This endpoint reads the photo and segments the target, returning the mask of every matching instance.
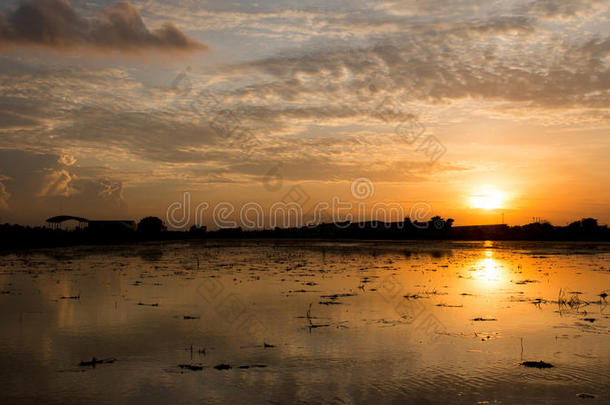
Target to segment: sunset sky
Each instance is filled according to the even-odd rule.
[[[305,1],[134,0],[129,3],[101,0],[2,0],[0,10],[0,222],[39,225],[52,215],[69,214],[91,218],[138,219],[150,214],[165,218],[167,207],[190,192],[193,204],[229,202],[237,206],[253,200],[266,207],[297,190],[305,195],[306,212],[318,201],[330,201],[334,197],[356,201],[350,190],[354,179],[369,178],[375,187],[364,203],[395,202],[408,208],[419,201],[429,204],[432,214],[455,218],[456,225],[497,223],[524,224],[539,216],[559,226],[588,215],[610,223],[610,0],[503,0]]]

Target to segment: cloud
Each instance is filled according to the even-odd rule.
[[[118,3],[92,18],[79,16],[68,0],[32,0],[21,5],[7,15],[0,14],[0,44],[40,46],[48,48],[59,49],[82,47],[99,51],[121,50],[131,52],[147,50],[190,52],[206,51],[208,47],[186,35],[171,23],[165,23],[161,28],[151,31],[145,25],[137,9],[128,2]]]
[[[5,185],[2,183],[0,183],[0,209],[8,209],[8,201],[11,195],[6,189]]]
[[[58,160],[59,163],[65,166],[70,166],[74,165],[75,162],[76,164],[76,160],[72,155],[66,154],[64,154],[60,156]]]
[[[108,179],[100,179],[97,183],[98,188],[97,195],[102,198],[108,200],[115,201],[119,200],[123,200],[123,186],[122,182],[115,182]]]
[[[548,43],[522,42],[520,36],[504,38],[502,46],[481,41],[462,32],[458,40],[453,29],[414,37],[380,39],[374,46],[356,49],[320,50],[299,55],[272,57],[224,69],[225,74],[243,75],[249,72],[265,76],[260,82],[234,90],[229,96],[231,103],[239,99],[248,106],[240,109],[246,115],[248,109],[254,111],[252,115],[269,119],[271,112],[293,120],[302,117],[337,118],[376,117],[387,97],[399,107],[414,103],[436,104],[474,99],[487,102],[529,103],[529,105],[554,109],[585,108],[609,108],[610,71],[604,61],[609,52],[609,37],[576,43],[549,40]],[[255,104],[259,101],[268,105],[272,101],[273,107],[262,108]],[[470,32],[475,32],[478,26],[472,26]],[[395,118],[404,119],[399,113]]]
[[[0,209],[7,209],[10,197],[11,205],[20,209],[10,211],[17,219],[28,216],[41,220],[54,212],[64,211],[77,215],[94,218],[101,216],[110,218],[116,215],[124,215],[127,208],[123,195],[123,182],[115,177],[111,177],[97,171],[78,167],[75,158],[67,154],[63,155],[7,149],[0,149]]]
[[[605,0],[582,0],[578,1],[570,0],[536,0],[525,4],[524,11],[528,13],[538,15],[547,18],[554,18],[558,17],[563,18],[574,17],[582,13],[589,12],[597,6],[603,4]]]
[[[43,185],[38,197],[58,196],[62,196],[66,197],[70,195],[70,183],[72,179],[71,173],[64,169],[58,170],[50,170],[43,178]]]
[[[99,215],[123,215],[127,207],[123,194],[123,181],[103,177],[101,178],[77,179],[73,181],[72,185],[74,192],[70,199],[69,204],[74,209],[82,210],[80,206],[86,206],[89,211]]]
[[[14,112],[3,110],[5,111],[0,111],[0,130],[9,129],[13,129],[29,127],[35,127],[39,124],[37,120],[17,114],[13,113]],[[0,105],[4,104],[1,100]]]

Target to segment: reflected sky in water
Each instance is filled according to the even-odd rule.
[[[327,242],[320,241],[262,242],[205,241],[117,247],[85,247],[2,255],[0,270],[0,399],[3,403],[16,401],[132,403],[156,402],[343,403],[365,402],[474,403],[482,401],[509,403],[574,403],[583,392],[593,395],[590,403],[607,403],[609,397],[610,365],[609,314],[604,293],[610,290],[610,245],[482,242],[455,243]],[[550,362],[555,368],[541,370],[518,365],[525,360]],[[91,367],[78,365],[93,358],[116,361]]]

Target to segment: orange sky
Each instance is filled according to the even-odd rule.
[[[154,215],[167,219],[168,208],[188,191],[192,195],[191,223],[196,205],[204,201],[212,205],[204,222],[211,226],[213,206],[224,201],[237,210],[249,201],[268,208],[297,188],[306,194],[305,212],[336,197],[356,204],[397,203],[408,213],[413,204],[426,203],[430,214],[456,218],[456,225],[497,223],[524,224],[536,217],[561,225],[588,215],[610,223],[610,147],[609,2],[601,0],[423,1],[243,2],[136,1],[120,5],[101,0],[85,3],[59,0],[29,1],[38,14],[31,16],[14,0],[0,6],[0,221],[40,225],[45,218],[62,213],[93,218],[133,218]],[[349,185],[361,178],[369,179],[375,191],[365,199],[355,199]],[[45,27],[46,37],[32,30],[28,18],[37,18],[35,26]],[[280,183],[269,185],[269,172],[279,176]]]

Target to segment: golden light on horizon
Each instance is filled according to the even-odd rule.
[[[503,204],[505,200],[505,194],[497,190],[491,189],[486,189],[476,194],[470,196],[470,204],[472,208],[483,209],[487,210],[503,208]]]

